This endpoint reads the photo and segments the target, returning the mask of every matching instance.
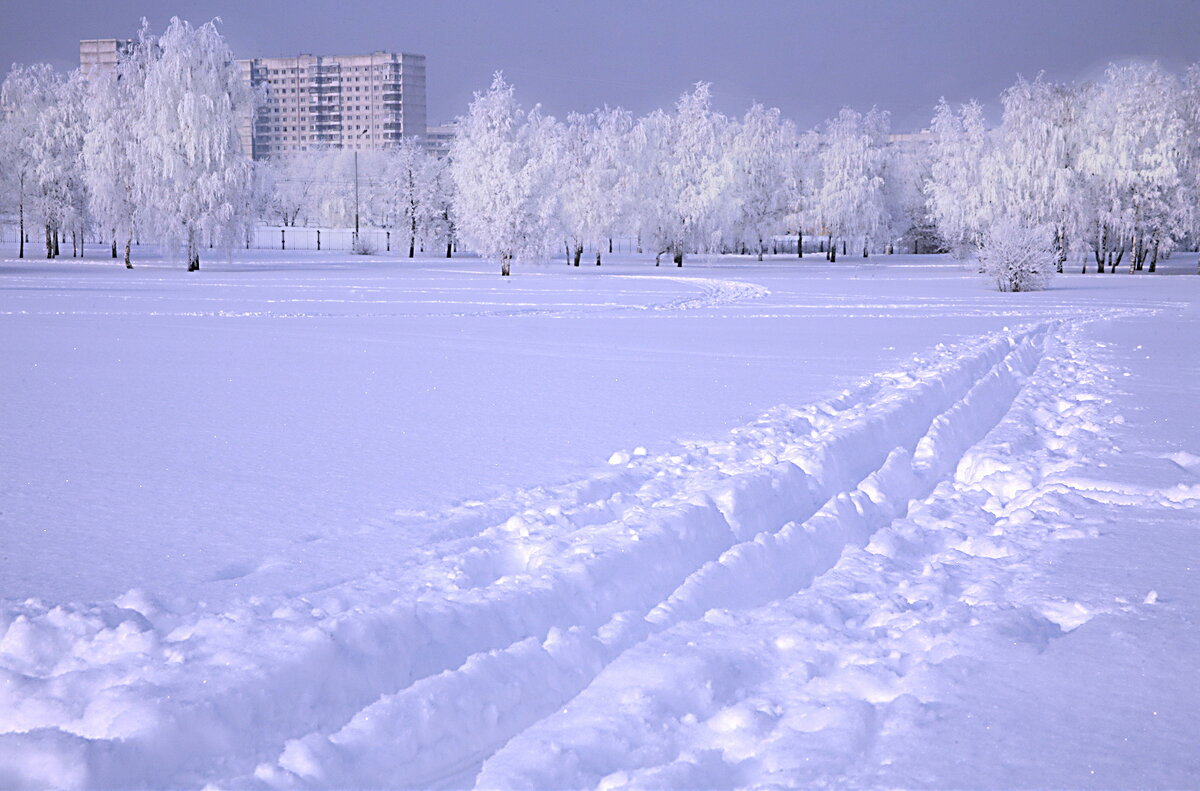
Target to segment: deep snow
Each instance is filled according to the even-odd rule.
[[[130,273],[108,261],[15,261],[0,263],[3,358],[0,507],[0,786],[427,786],[548,787],[825,785],[943,787],[1195,785],[1200,692],[1189,671],[1199,648],[1194,574],[1200,494],[1199,282],[1189,255],[1156,276],[1068,275],[1040,294],[998,294],[960,264],[938,257],[689,262],[682,270],[624,258],[602,267],[526,266],[502,280],[487,262],[250,253],[191,274],[154,259]]]

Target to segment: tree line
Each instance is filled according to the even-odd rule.
[[[844,109],[817,129],[802,131],[775,110],[755,104],[739,119],[716,112],[706,82],[684,93],[673,107],[638,117],[618,107],[571,114],[561,121],[517,102],[513,87],[499,73],[458,120],[458,135],[447,160],[435,159],[413,138],[379,152],[314,147],[254,163],[242,155],[239,127],[252,117],[257,101],[216,27],[175,20],[157,37],[144,24],[135,47],[109,74],[60,76],[47,65],[15,66],[0,88],[0,209],[18,221],[21,256],[32,231],[44,236],[47,257],[55,257],[66,240],[81,254],[84,232],[100,233],[131,267],[131,242],[146,237],[184,254],[189,269],[197,269],[202,247],[234,248],[256,223],[345,227],[361,223],[394,230],[414,256],[418,250],[452,250],[455,241],[498,262],[506,275],[514,260],[545,260],[560,253],[575,267],[589,248],[598,265],[614,237],[636,237],[638,248],[681,267],[690,253],[734,252],[763,256],[785,236],[794,238],[796,255],[815,250],[835,262],[838,255],[942,250],[995,262],[985,247],[1046,249],[1055,270],[1075,259],[1083,271],[1154,270],[1160,258],[1195,242],[1200,217],[1200,64],[1177,76],[1154,64],[1112,65],[1100,80],[1077,85],[1020,79],[1003,94],[1000,125],[989,129],[981,105],[938,103],[926,134],[892,136],[887,112]]]

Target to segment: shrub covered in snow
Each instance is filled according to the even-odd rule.
[[[1051,243],[1052,235],[1050,230],[1042,226],[1028,224],[1008,217],[996,220],[986,232],[979,253],[980,271],[995,281],[998,289],[1003,292],[1034,291],[1043,289],[1054,272],[1056,264],[1055,251]]]
[[[352,252],[361,255],[373,255],[376,251],[376,245],[365,235],[356,234],[352,243]]]

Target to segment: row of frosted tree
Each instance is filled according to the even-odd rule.
[[[585,244],[598,251],[613,234],[636,234],[640,244],[680,265],[688,252],[762,252],[783,234],[795,235],[795,252],[803,256],[805,235],[817,235],[816,247],[833,261],[840,252],[947,249],[962,257],[980,254],[1001,228],[1006,244],[1016,235],[1050,249],[1050,262],[1060,273],[1073,254],[1087,272],[1089,257],[1098,271],[1113,271],[1126,259],[1131,271],[1154,270],[1159,258],[1200,238],[1200,64],[1179,77],[1153,64],[1111,65],[1102,81],[1075,86],[1021,79],[1004,93],[1002,122],[991,130],[977,101],[955,108],[939,102],[928,135],[891,137],[885,112],[844,109],[820,129],[801,133],[775,111],[755,105],[739,120],[714,111],[706,83],[681,97],[673,111],[656,111],[637,120],[623,110],[604,109],[561,122],[517,105],[512,88],[498,74],[488,92],[477,95],[461,124],[451,170],[459,231],[469,246],[501,261],[504,272],[513,258],[542,259],[563,246],[576,263]]]
[[[521,105],[500,75],[470,103],[448,161],[433,158],[413,139],[376,153],[313,148],[253,164],[242,155],[239,128],[252,117],[256,100],[214,24],[194,27],[177,19],[158,37],[143,26],[138,44],[113,72],[87,80],[77,72],[63,78],[47,66],[13,67],[0,92],[0,210],[19,224],[21,241],[44,234],[47,255],[55,256],[64,242],[80,252],[85,232],[111,241],[113,256],[122,246],[129,266],[132,241],[147,238],[182,253],[193,270],[204,247],[233,248],[244,243],[253,224],[388,228],[408,252],[451,250],[455,240],[509,269],[514,260],[542,261],[560,254],[577,266],[587,249],[599,264],[614,237],[637,239],[637,248],[680,265],[692,253],[764,253],[785,243],[797,255],[814,250],[828,256],[947,249],[964,256],[981,254],[999,229],[1051,250],[1051,262],[1061,271],[1071,259],[1110,272],[1126,261],[1134,272],[1197,240],[1200,211],[1200,66],[1177,75],[1149,63],[1111,66],[1102,80],[1077,86],[1022,79],[1004,93],[1002,122],[989,129],[981,105],[937,105],[928,135],[892,137],[886,112],[844,110],[817,130],[801,131],[773,110],[755,104],[739,119],[715,111],[708,84],[698,84],[672,107],[637,117],[625,110],[607,108],[559,120]]]
[[[46,64],[13,67],[0,90],[0,100],[7,110],[0,122],[0,170],[8,211],[17,216],[21,256],[31,229],[43,230],[47,257],[57,256],[66,239],[81,255],[84,234],[97,229],[112,241],[113,257],[123,245],[127,267],[134,238],[154,238],[168,249],[183,251],[189,269],[198,269],[203,246],[233,247],[244,236],[253,193],[253,169],[241,152],[239,124],[252,108],[252,97],[223,39],[212,23],[196,28],[175,18],[161,36],[152,36],[144,26],[137,48],[112,71],[89,81],[78,70],[63,78]]]

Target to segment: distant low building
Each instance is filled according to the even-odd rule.
[[[452,145],[457,135],[458,123],[454,121],[439,125],[427,127],[425,142],[426,150],[431,154],[440,159],[448,156]]]
[[[137,41],[132,39],[100,39],[80,40],[79,44],[80,60],[80,71],[86,79],[91,80],[100,74],[115,71],[116,66],[120,59],[132,53]]]
[[[302,55],[285,58],[258,58],[239,61],[246,82],[260,92],[261,100],[252,124],[243,133],[243,149],[256,159],[320,147],[362,150],[386,148],[406,136],[426,137],[426,68],[424,55],[380,51],[365,55],[333,56]]]

